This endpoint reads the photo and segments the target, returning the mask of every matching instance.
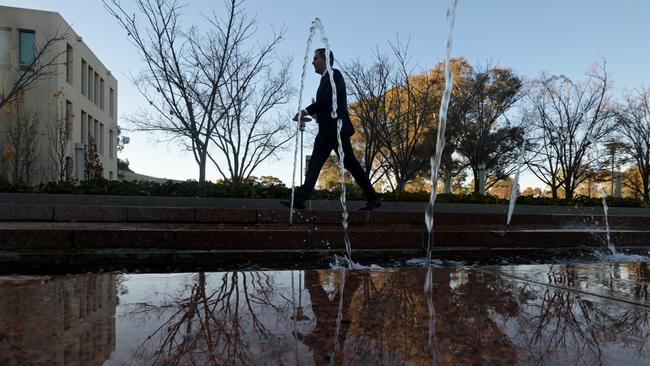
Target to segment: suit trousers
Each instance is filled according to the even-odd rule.
[[[337,136],[325,136],[318,133],[315,139],[312,154],[309,163],[304,183],[300,188],[298,195],[299,199],[308,200],[313,190],[321,170],[325,162],[330,155],[332,150],[339,156]],[[344,157],[344,166],[351,174],[357,183],[362,189],[368,201],[377,200],[378,196],[372,186],[366,173],[354,155],[350,139],[350,135],[342,135],[341,138]]]

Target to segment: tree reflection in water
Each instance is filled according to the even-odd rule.
[[[215,288],[211,289],[207,282],[206,274],[202,272],[196,275],[189,292],[175,298],[171,302],[159,305],[135,304],[129,315],[134,316],[138,314],[155,312],[168,318],[136,349],[132,363],[137,364],[167,365],[206,364],[218,365],[235,364],[239,365],[258,364],[262,354],[281,356],[291,346],[283,334],[270,331],[268,323],[263,318],[278,316],[287,319],[291,314],[289,303],[274,288],[273,278],[269,274],[261,272],[234,272],[224,273]]]
[[[599,297],[518,281],[510,281],[522,293],[536,293],[534,297],[522,303],[520,312],[517,317],[521,347],[531,347],[528,360],[537,363],[554,363],[598,364],[609,363],[621,359],[637,362],[650,359],[650,352],[646,343],[649,336],[650,318],[647,304],[621,306],[620,302]],[[619,277],[621,266],[625,266],[629,270],[638,267],[636,271],[629,271],[630,274],[645,277],[636,279],[630,290],[636,299],[645,299],[644,283],[648,278],[647,263],[621,264],[612,265],[611,271],[588,275],[578,266],[558,266],[547,272],[547,278],[550,284],[571,288],[582,289],[586,287],[606,288],[613,292],[594,291],[599,294],[616,297],[614,290],[621,291],[622,284],[611,280],[612,277]]]
[[[512,278],[505,268],[438,268],[432,270],[432,304],[435,308],[436,353],[428,343],[429,315],[426,296],[422,288],[425,269],[346,270],[344,287],[341,271],[323,270],[308,270],[304,272],[306,294],[302,304],[292,301],[297,297],[289,293],[289,274],[280,272],[234,272],[214,274],[196,273],[189,286],[171,300],[163,303],[130,305],[130,315],[136,318],[156,314],[163,319],[135,351],[133,364],[179,365],[190,364],[238,365],[257,364],[343,365],[382,364],[428,365],[437,360],[442,364],[589,364],[648,361],[650,355],[645,342],[650,334],[648,307],[567,290],[560,287],[584,286],[580,279],[588,275],[572,266],[554,267],[550,276],[539,271],[535,283]],[[647,267],[622,267],[635,280],[627,282],[627,293],[644,298]],[[296,317],[300,306],[304,304],[304,316]],[[556,287],[542,284],[542,275]],[[623,284],[609,286],[619,291]],[[337,321],[340,308],[341,320]]]

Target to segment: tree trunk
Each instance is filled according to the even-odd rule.
[[[574,192],[573,188],[571,188],[570,184],[567,183],[565,186],[565,199],[567,199],[568,200],[573,198]]]
[[[451,190],[452,174],[451,170],[444,172],[444,193],[447,194],[451,194]]]
[[[200,157],[199,166],[199,182],[205,182],[206,173],[206,169],[207,155],[203,152]]]
[[[553,200],[554,199],[558,199],[557,187],[553,186],[551,186],[551,191]]]
[[[407,182],[403,179],[398,179],[397,184],[396,190],[398,194],[402,194],[405,190],[405,187]]]

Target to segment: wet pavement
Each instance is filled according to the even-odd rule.
[[[153,274],[106,273],[62,276],[0,276],[0,365],[361,365],[396,365],[467,364],[510,365],[515,364],[650,365],[650,302],[648,298],[650,263],[596,262],[592,263],[441,267],[431,269],[432,288],[430,301],[422,288],[428,271],[422,268],[395,268],[355,270],[242,271]]]

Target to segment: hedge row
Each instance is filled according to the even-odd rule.
[[[100,179],[92,181],[76,183],[68,182],[43,184],[35,187],[11,184],[0,180],[0,193],[27,193],[72,194],[118,195],[141,196],[176,196],[230,198],[253,198],[286,199],[290,196],[291,189],[283,184],[243,183],[236,185],[225,183],[199,182],[195,181],[157,183],[141,181],[112,181]],[[520,196],[517,200],[517,204],[536,205],[600,206],[603,201],[599,198],[584,196],[577,196],[570,200],[528,196]],[[489,195],[484,196],[476,194],[459,195],[453,194],[439,194],[436,202],[447,203],[506,204],[507,200]],[[381,194],[383,201],[394,201],[425,202],[429,200],[429,192],[423,192],[387,193]],[[650,203],[628,198],[620,198],[608,197],[607,201],[609,206],[628,207],[650,207]],[[340,190],[315,190],[312,199],[319,199],[338,200],[340,196]],[[365,200],[364,194],[357,188],[349,187],[346,196],[348,200]]]

